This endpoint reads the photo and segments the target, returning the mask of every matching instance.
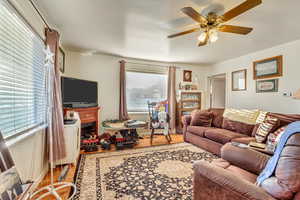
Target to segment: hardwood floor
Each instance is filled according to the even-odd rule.
[[[168,143],[164,136],[160,135],[156,135],[153,140],[153,142],[152,146],[166,145]],[[140,139],[139,142],[134,148],[137,148],[150,147],[150,140],[149,136],[145,136],[144,139]],[[73,182],[74,177],[76,170],[76,166],[71,165],[68,173],[64,181],[67,182]],[[183,136],[180,134],[173,134],[171,135],[172,139],[171,144],[182,143],[183,141]],[[38,188],[38,189],[42,187],[50,184],[50,172],[49,172],[40,184]],[[54,179],[55,183],[57,181],[62,169],[63,169],[63,166],[59,166],[61,167],[57,167],[54,171]],[[61,190],[60,195],[61,195],[63,199],[67,199],[69,195],[70,189],[71,188],[67,188],[63,190]],[[105,150],[99,149],[98,152],[99,153],[107,152],[112,151],[116,151],[115,147],[113,144],[111,150]],[[51,197],[47,198],[43,198],[49,200],[55,199],[56,198]],[[82,151],[81,154],[86,154],[86,153]],[[96,152],[91,152],[94,153]]]

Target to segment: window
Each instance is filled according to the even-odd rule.
[[[148,73],[136,72],[126,71],[126,80],[127,108],[129,112],[144,112],[148,111],[147,101],[154,102],[162,101],[167,99],[167,75],[165,74]]]
[[[0,0],[0,130],[5,138],[22,133],[45,123],[46,115],[46,70],[44,66],[45,55],[43,51],[45,47],[43,42],[12,6],[9,4],[7,0]]]

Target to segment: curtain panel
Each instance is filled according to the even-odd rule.
[[[62,103],[61,90],[61,78],[58,63],[59,41],[59,34],[57,31],[53,30],[47,28],[45,31],[46,37],[46,45],[48,45],[49,46],[51,51],[54,55],[54,73],[52,89],[52,94],[48,95],[53,95],[52,116],[52,123],[48,125],[51,126],[52,130],[52,138],[53,142],[52,146],[53,150],[53,161],[56,161],[61,159],[65,157],[66,155],[66,151],[64,135],[64,127]],[[48,130],[48,138],[47,143],[48,141],[48,147],[50,146],[49,141],[49,128]]]
[[[128,110],[127,112],[126,88],[126,74],[125,63],[127,63],[123,60],[121,61],[120,62],[120,94],[119,111],[119,120],[127,120],[129,119]]]
[[[168,72],[168,106],[169,108],[168,113],[170,117],[170,121],[169,123],[171,131],[171,133],[176,133],[176,109],[177,105],[176,96],[176,67],[169,67]]]

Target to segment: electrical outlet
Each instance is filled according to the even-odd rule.
[[[292,92],[284,92],[283,95],[285,97],[289,97],[293,96]]]

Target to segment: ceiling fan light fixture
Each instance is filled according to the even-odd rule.
[[[205,42],[205,41],[207,37],[207,32],[202,32],[199,36],[198,38],[199,42]]]
[[[216,42],[218,39],[218,31],[214,29],[213,29],[209,31],[209,41],[212,43]]]

